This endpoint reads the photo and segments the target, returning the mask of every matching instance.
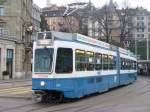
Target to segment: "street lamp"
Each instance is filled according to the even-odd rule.
[[[149,60],[149,36],[148,35],[146,40],[147,42],[147,60]]]

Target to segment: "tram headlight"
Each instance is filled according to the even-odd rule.
[[[43,81],[41,81],[40,84],[41,86],[45,86],[45,82]]]

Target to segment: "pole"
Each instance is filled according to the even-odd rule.
[[[149,38],[147,36],[147,60],[149,60]]]
[[[134,40],[135,38],[135,53],[137,57],[137,47],[136,36],[135,36]]]

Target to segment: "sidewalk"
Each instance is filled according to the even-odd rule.
[[[20,82],[31,81],[33,79],[29,78],[31,79],[14,79],[4,80],[0,79],[0,84],[3,83],[7,83]]]
[[[24,99],[31,99],[32,95],[32,83],[31,79],[26,79],[14,80],[10,79],[12,80],[0,80],[0,98],[16,98],[14,99],[18,98],[21,99],[19,98]]]
[[[32,83],[31,79],[18,79],[20,80],[16,79],[18,80],[12,79],[8,80],[0,80],[0,89],[9,88],[14,87],[18,87],[31,86],[32,84]]]
[[[21,99],[31,99],[32,97],[32,90],[31,86],[27,86],[25,87],[18,87],[6,88],[0,89],[0,98],[6,98]]]

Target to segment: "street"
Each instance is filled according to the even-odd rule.
[[[97,94],[91,95],[81,99],[77,100],[78,99],[64,102],[66,103],[57,104],[47,103],[36,103],[32,102],[31,97],[31,86],[27,85],[23,85],[22,87],[14,86],[13,88],[8,86],[6,90],[6,88],[2,88],[0,91],[0,112],[149,112],[150,110],[150,100],[148,100],[150,97],[150,79],[146,77],[139,77],[137,81],[134,83],[130,85],[121,87],[111,90],[108,92],[101,94]],[[19,82],[15,84],[22,83],[20,82]]]

